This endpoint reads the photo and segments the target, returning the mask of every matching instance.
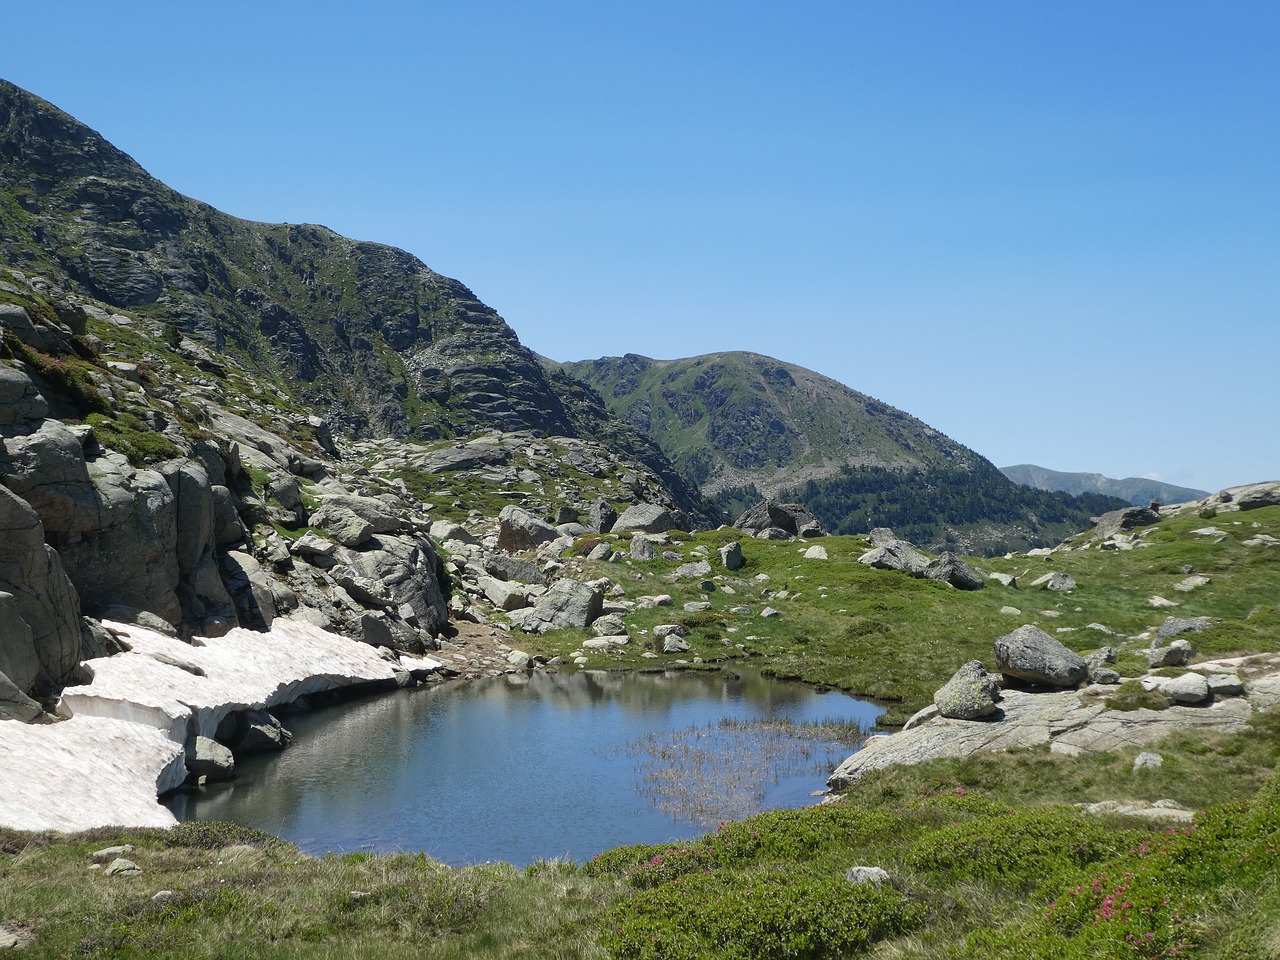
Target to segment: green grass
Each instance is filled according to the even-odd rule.
[[[642,639],[661,623],[682,622],[691,627],[690,650],[682,659],[714,662],[750,658],[771,675],[835,687],[890,702],[884,724],[900,723],[931,700],[933,692],[965,661],[978,658],[994,669],[992,641],[1023,624],[1034,623],[1080,653],[1111,645],[1119,654],[1115,668],[1124,676],[1141,675],[1146,665],[1139,652],[1149,641],[1130,638],[1161,624],[1170,613],[1181,617],[1208,616],[1218,621],[1210,631],[1188,635],[1200,658],[1280,650],[1280,551],[1244,546],[1241,541],[1261,532],[1280,537],[1280,508],[1273,507],[1218,519],[1231,537],[1218,545],[1190,535],[1204,521],[1195,515],[1164,521],[1150,537],[1151,547],[1127,552],[1072,550],[1047,559],[1022,556],[971,561],[985,571],[1015,574],[1025,586],[1015,591],[991,581],[986,589],[970,593],[896,572],[875,570],[857,563],[868,542],[854,537],[824,537],[828,561],[803,559],[804,544],[744,538],[732,529],[688,535],[675,547],[687,560],[700,545],[711,560],[719,590],[700,592],[696,580],[672,581],[673,564],[663,561],[584,564],[582,578],[608,576],[624,588],[627,598],[668,593],[674,606],[633,610],[625,618],[632,636]],[[647,646],[642,641],[615,653],[592,655],[591,666],[634,667],[652,664],[639,656]],[[568,654],[577,640],[551,634],[519,639],[533,653]],[[1031,580],[1054,569],[1071,574],[1080,586],[1066,594],[1029,587]],[[747,564],[742,570],[725,573],[715,549],[734,538],[741,541]],[[1188,565],[1211,577],[1211,583],[1189,594],[1172,590]],[[1174,610],[1155,610],[1147,600],[1157,594],[1182,604]],[[682,607],[687,601],[710,601],[712,609],[691,617]],[[781,612],[771,620],[759,616],[766,605]],[[1088,628],[1095,622],[1111,628],[1113,636]],[[615,549],[628,550],[624,538],[613,538]],[[1007,605],[1023,611],[1016,615],[999,613]]]

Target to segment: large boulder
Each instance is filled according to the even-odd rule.
[[[985,588],[985,581],[982,575],[976,571],[953,553],[947,551],[925,566],[922,577],[948,583],[958,589],[967,590],[979,590]]]
[[[647,537],[638,535],[631,539],[630,555],[633,560],[644,562],[655,560],[659,558],[661,552],[658,545],[652,540]]]
[[[435,636],[447,626],[449,580],[443,562],[429,537],[404,535],[382,535],[370,539],[360,551],[339,551],[339,558],[358,576],[378,584],[395,605],[411,607],[421,627]]]
[[[0,429],[28,421],[40,421],[49,417],[49,405],[26,373],[13,367],[0,364]]]
[[[995,641],[994,646],[997,669],[1005,676],[1032,684],[1057,688],[1074,688],[1088,677],[1088,664],[1082,657],[1067,648],[1054,638],[1033,625],[1025,625]]]
[[[825,531],[820,523],[802,504],[782,503],[773,499],[765,499],[750,508],[741,515],[735,523],[736,527],[753,536],[767,529],[776,528],[783,530],[791,536],[809,538],[825,536]]]
[[[607,533],[613,530],[619,516],[616,509],[606,500],[598,499],[589,506],[587,516],[589,525],[600,533]]]
[[[722,563],[726,570],[735,571],[743,567],[745,561],[740,541],[733,541],[719,548],[718,552]]]
[[[1131,506],[1106,513],[1094,519],[1094,530],[1092,535],[1096,539],[1106,539],[1121,531],[1154,524],[1160,521],[1159,513],[1150,507],[1138,506]]]
[[[629,506],[617,520],[613,527],[614,532],[630,530],[657,534],[676,529],[688,529],[688,518],[680,511],[650,503],[642,503]]]
[[[15,685],[4,673],[0,673],[0,720],[16,720],[27,723],[41,719],[45,714],[39,704]]]
[[[1157,641],[1167,640],[1191,632],[1200,632],[1210,629],[1214,623],[1209,617],[1182,618],[1168,617],[1162,625],[1158,628],[1156,636]]]
[[[1243,489],[1235,491],[1235,501],[1241,511],[1245,511],[1275,505],[1280,505],[1280,482],[1268,482],[1249,485]]]
[[[342,494],[329,494],[322,496],[320,510],[328,508],[344,508],[369,524],[371,533],[376,534],[390,533],[404,529],[407,525],[403,517],[382,501],[374,498]]]
[[[526,632],[543,633],[550,630],[568,627],[589,627],[603,612],[603,592],[599,589],[568,578],[563,578],[553,583],[531,608],[515,611],[510,618]]]
[[[922,577],[930,562],[927,557],[915,550],[911,544],[905,541],[895,540],[866,552],[859,557],[859,563],[879,569],[903,571],[917,577]]]
[[[1031,583],[1031,587],[1039,587],[1050,591],[1065,592],[1076,589],[1077,584],[1073,577],[1063,571],[1053,571],[1038,578]]]
[[[529,561],[503,553],[486,554],[482,562],[483,569],[491,576],[503,581],[513,581],[526,584],[547,585],[548,578],[537,565]]]
[[[535,549],[543,544],[560,538],[561,534],[555,527],[525,510],[512,504],[502,509],[499,515],[498,549],[512,553]]]
[[[372,537],[374,533],[373,524],[349,508],[338,503],[323,505],[310,516],[311,525],[323,530],[338,543],[346,547],[358,547]]]
[[[996,711],[1000,688],[998,681],[986,671],[981,661],[973,660],[962,665],[947,683],[934,694],[934,703],[942,716],[954,719],[973,720],[989,716]]]

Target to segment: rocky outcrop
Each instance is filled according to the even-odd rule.
[[[1196,671],[1176,680],[1189,689],[1202,690],[1202,685],[1234,680],[1237,693],[1217,695],[1197,701],[1195,705],[1174,704],[1165,709],[1111,709],[1096,692],[1072,691],[1031,692],[1005,689],[1000,698],[1000,713],[979,723],[933,716],[889,736],[872,736],[831,774],[827,784],[834,790],[846,789],[867,773],[900,764],[913,764],[944,757],[961,758],[982,751],[998,751],[1047,746],[1053,754],[1074,755],[1142,748],[1191,729],[1233,734],[1246,730],[1254,710],[1269,710],[1280,702],[1280,654],[1223,659],[1197,665]],[[1171,678],[1144,678],[1144,685],[1166,684]]]

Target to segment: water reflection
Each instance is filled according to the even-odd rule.
[[[422,850],[450,864],[500,860],[521,864],[556,856],[582,860],[618,844],[660,841],[701,834],[702,825],[682,822],[650,802],[639,760],[627,747],[644,738],[679,738],[695,727],[716,730],[721,720],[851,721],[868,728],[883,709],[838,693],[827,693],[750,674],[704,673],[637,674],[596,671],[535,672],[480,682],[397,693],[290,720],[295,743],[281,755],[244,760],[236,782],[170,801],[180,819],[231,820],[259,827],[292,841],[309,853],[361,850]],[[801,805],[821,786],[826,773],[810,764],[800,770],[754,788],[761,809]],[[847,743],[830,750],[830,762],[842,760],[852,746]]]

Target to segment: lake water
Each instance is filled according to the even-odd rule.
[[[697,837],[724,819],[737,819],[761,810],[810,804],[832,766],[850,754],[884,708],[843,694],[728,672],[619,673],[598,671],[532,672],[481,681],[402,691],[286,720],[296,739],[283,753],[247,758],[238,764],[236,781],[168,800],[179,819],[229,820],[264,829],[309,853],[419,850],[452,865],[498,860],[524,865],[545,857],[584,860],[616,845]],[[829,721],[843,724],[838,743],[805,725]]]

